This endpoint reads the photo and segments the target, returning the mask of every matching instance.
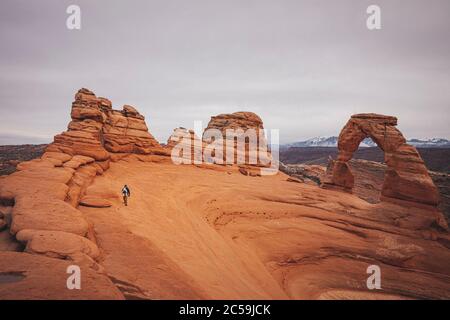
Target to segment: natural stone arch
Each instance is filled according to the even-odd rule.
[[[385,161],[387,165],[382,191],[382,199],[386,200],[394,198],[436,206],[439,202],[439,193],[431,178],[423,161],[415,147],[408,144],[400,131],[396,128],[397,122],[397,117],[374,114],[357,114],[352,116],[340,133],[338,143],[338,155],[337,160],[332,160],[329,165],[323,187],[334,186],[351,192],[354,185],[354,178],[348,163],[364,138],[371,138],[384,153]]]

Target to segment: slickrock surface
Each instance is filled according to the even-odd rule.
[[[255,179],[241,175],[236,168],[217,166],[212,170],[190,166],[178,166],[168,163],[140,162],[130,160],[113,163],[108,171],[88,188],[87,194],[104,195],[114,206],[105,209],[79,208],[93,224],[98,243],[103,252],[102,265],[111,277],[129,285],[122,291],[129,297],[133,296],[132,285],[139,287],[139,296],[150,298],[180,297],[173,292],[174,285],[183,286],[191,298],[246,298],[263,299],[284,298],[307,299],[385,298],[389,295],[394,298],[450,298],[450,257],[448,233],[434,225],[442,216],[439,212],[421,208],[412,208],[392,203],[371,204],[354,195],[303,183],[287,182],[287,175],[268,176]],[[381,266],[383,291],[371,291],[366,288],[367,267],[373,264]],[[128,208],[121,205],[117,192],[125,182],[133,189]]]
[[[123,299],[122,293],[117,289],[106,275],[97,272],[88,266],[83,264],[79,264],[82,271],[82,285],[81,290],[68,290],[66,284],[68,275],[67,268],[74,263],[69,260],[56,259],[34,254],[11,252],[0,252],[0,298],[6,300],[31,299],[37,299],[66,300],[71,299],[84,300],[88,299],[99,300]]]
[[[339,153],[336,161],[332,161],[329,165],[328,176],[323,186],[338,186],[350,192],[354,185],[354,178],[348,165],[349,161],[363,139],[370,137],[384,152],[387,168],[382,190],[382,194],[386,200],[397,199],[435,206],[439,205],[439,192],[434,184],[422,159],[415,147],[407,144],[405,139],[401,133],[396,127],[397,121],[396,117],[373,114],[358,114],[352,116],[340,133],[338,144]]]
[[[350,193],[325,189],[298,180],[294,183],[283,173],[255,178],[242,174],[240,166],[196,165],[175,166],[167,156],[169,148],[162,148],[147,135],[135,132],[144,130],[142,116],[130,106],[118,113],[112,111],[109,101],[83,88],[77,94],[68,131],[56,137],[42,158],[21,164],[16,173],[0,178],[0,220],[7,226],[0,233],[0,298],[9,299],[269,299],[450,298],[450,238],[442,213],[432,206],[387,202],[371,204]],[[377,264],[382,270],[382,290],[369,291],[366,286],[367,266]],[[71,264],[81,267],[82,290],[70,290],[66,287],[67,269]],[[122,204],[120,190],[125,183],[132,189],[128,207]],[[211,123],[226,128],[229,118],[220,116]],[[244,123],[249,118],[239,113],[237,118]]]
[[[352,173],[355,178],[355,184],[352,193],[363,199],[373,204],[381,202],[381,192],[384,180],[384,176],[387,166],[378,162],[359,159],[353,159],[348,162]],[[321,185],[322,181],[326,178],[326,167],[319,165],[295,164],[290,164],[286,165],[282,164],[280,170],[292,177],[313,185]],[[441,197],[441,201],[438,208],[444,215],[448,224],[450,221],[450,175],[446,173],[429,171],[429,173],[440,192]]]

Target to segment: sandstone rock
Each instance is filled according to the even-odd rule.
[[[71,159],[71,161],[75,161],[79,162],[83,165],[89,164],[95,162],[95,159],[92,158],[87,156],[77,155]]]
[[[239,167],[238,171],[242,174],[246,176],[256,177],[260,177],[261,175],[259,168],[251,166],[239,166]]]
[[[407,144],[401,132],[396,129],[397,121],[395,117],[373,114],[358,114],[352,116],[339,135],[338,147],[339,151],[337,161],[330,162],[324,182],[324,186],[337,186],[350,191],[354,184],[353,176],[347,163],[358,148],[363,139],[370,137],[385,152],[385,161],[388,167],[386,171],[382,192],[385,200],[391,198],[405,200],[435,206],[439,204],[439,193],[431,178],[425,165],[415,147]]]
[[[0,297],[4,300],[40,299],[61,300],[94,299],[92,300],[105,299],[124,299],[122,294],[106,275],[101,274],[84,264],[80,265],[82,276],[82,281],[81,290],[68,290],[66,285],[68,276],[67,269],[74,262],[65,260],[51,258],[39,255],[34,255],[26,253],[10,252],[0,252]]]
[[[95,162],[94,166],[96,169],[96,174],[98,175],[102,175],[104,173],[104,169],[99,165],[96,163]]]
[[[104,298],[189,299],[257,299],[372,298],[380,294],[366,291],[367,264],[381,265],[383,272],[383,297],[406,298],[449,298],[449,288],[450,238],[438,211],[427,205],[420,206],[399,199],[423,189],[424,175],[423,165],[411,147],[404,144],[394,128],[396,118],[368,114],[355,116],[348,127],[349,135],[343,135],[339,159],[331,164],[332,182],[351,189],[353,176],[347,163],[357,140],[370,132],[384,148],[387,161],[394,172],[392,182],[387,183],[398,201],[370,204],[354,195],[320,189],[313,185],[288,183],[284,174],[258,179],[250,179],[234,173],[238,170],[249,176],[257,176],[260,164],[233,166],[185,166],[183,170],[163,161],[152,162],[160,147],[152,145],[144,118],[134,107],[125,106],[122,111],[113,111],[109,100],[96,97],[90,90],[82,89],[76,95],[68,131],[56,138],[42,159],[23,165],[22,170],[0,180],[0,203],[2,211],[12,211],[11,232],[27,246],[24,253],[0,253],[0,298],[5,299],[100,299]],[[229,128],[263,128],[257,116],[239,113],[232,115],[222,115],[212,121],[211,127],[220,131]],[[72,263],[82,268],[82,290],[66,290],[67,268]],[[104,204],[119,203],[124,179],[133,189],[132,207],[111,207]],[[110,162],[117,161],[105,175],[96,177],[109,168]],[[192,140],[191,132],[182,130]],[[11,234],[6,229],[0,235]]]
[[[391,116],[387,116],[375,114],[357,114],[352,116],[346,125],[342,130],[340,134],[338,144],[339,152],[338,161],[348,161],[352,155],[358,148],[361,141],[365,138],[370,137],[385,153],[386,160],[401,144],[407,142],[399,130],[394,127],[397,125],[397,118]]]
[[[34,199],[40,198],[43,199],[56,199],[65,200],[68,190],[66,183],[68,183],[74,173],[62,168],[42,168],[38,170],[28,170],[16,172],[6,177],[0,185],[0,201],[3,201],[14,204],[15,198],[22,196],[28,196]]]
[[[289,182],[300,183],[304,183],[304,181],[298,178],[290,177],[285,180]]]
[[[109,201],[104,199],[87,196],[81,199],[80,204],[81,206],[97,208],[107,208],[112,206],[112,205]]]
[[[66,200],[74,207],[78,205],[79,200],[88,186],[90,185],[94,178],[97,174],[98,170],[96,164],[90,164],[79,168],[74,174],[70,182],[68,183],[69,189]]]
[[[100,142],[98,137],[94,136],[86,137],[77,137],[71,134],[63,133],[63,134],[55,136],[54,142],[48,146],[46,150],[52,152],[61,152],[66,153],[72,155],[83,155],[91,157],[99,161],[104,161],[109,159],[109,154],[103,147]]]
[[[254,113],[250,112],[237,112],[230,114],[222,114],[212,117],[208,125],[207,129],[217,129],[221,131],[225,135],[227,129],[243,129],[241,130],[253,129],[258,130],[263,129],[263,123],[260,117]]]
[[[122,185],[123,173],[127,172],[126,183],[136,187],[132,199],[133,211],[115,207],[98,209],[79,207],[94,226],[95,234],[102,251],[102,264],[110,276],[127,283],[122,287],[127,296],[135,297],[136,292],[147,292],[143,296],[152,299],[168,297],[177,299],[180,293],[193,299],[196,295],[184,290],[170,291],[174,284],[187,284],[192,277],[194,290],[211,299],[240,297],[255,298],[314,299],[328,295],[340,300],[348,295],[336,292],[330,293],[330,288],[351,291],[356,298],[363,291],[365,297],[376,298],[377,290],[366,290],[367,267],[372,264],[378,264],[382,270],[383,293],[395,295],[399,298],[449,297],[448,270],[450,255],[444,239],[447,234],[433,225],[430,216],[430,209],[384,202],[371,204],[352,194],[320,189],[313,185],[287,182],[285,174],[255,179],[237,173],[237,167],[213,166],[224,170],[206,170],[200,167],[189,166],[179,167],[164,163],[145,163],[133,158],[113,164],[112,169],[106,175],[96,178],[92,189],[104,192],[118,193]],[[175,276],[180,274],[160,260],[165,255],[183,269],[182,280],[174,282]],[[430,240],[422,239],[424,230],[430,230]],[[148,245],[162,250],[163,254],[155,252]],[[246,279],[245,283],[235,279]]]
[[[52,163],[54,167],[63,167],[63,162],[61,160],[50,158],[47,159],[47,160]]]
[[[41,254],[50,257],[63,259],[70,258],[78,253],[83,253],[94,259],[96,259],[99,255],[99,251],[97,245],[85,238],[71,233],[56,231],[35,230],[25,229],[17,233],[16,239],[26,244],[25,251],[36,254]]]
[[[347,162],[341,161],[331,161],[328,167],[331,173],[331,176],[327,175],[324,179],[324,183],[325,185],[329,184],[338,186],[342,188],[346,191],[351,191],[354,185],[354,178],[349,166]]]
[[[144,120],[144,117],[133,107],[129,105],[124,105],[123,108],[123,112],[125,116],[129,117],[133,117]]]
[[[188,164],[194,163],[194,160],[202,161],[203,157],[203,153],[204,145],[203,141],[197,136],[193,130],[189,130],[183,127],[179,127],[174,129],[172,134],[169,138],[167,142],[166,148],[171,151],[171,157],[173,161]]]
[[[148,131],[148,129],[143,116],[133,107],[125,105],[122,111],[118,111],[112,110],[107,113],[107,119],[103,128],[103,133],[104,145],[107,150],[111,152],[118,153],[158,154],[167,154],[161,146]]]
[[[82,236],[86,235],[88,228],[88,224],[79,211],[64,201],[44,198],[33,198],[30,196],[24,196],[17,199],[12,214],[12,218],[11,233],[15,234],[22,230],[28,229],[32,229],[54,231],[62,231]]]
[[[64,163],[63,167],[67,168],[76,169],[77,169],[83,164],[77,161],[71,160],[69,161],[65,163]]]
[[[106,160],[108,161],[97,161],[95,164],[99,166],[105,171],[109,169],[110,165],[110,160]]]
[[[33,160],[19,163],[16,167],[18,171],[23,171],[29,169],[49,168],[51,168],[55,167],[54,163],[48,159],[35,159]]]
[[[2,231],[7,228],[7,224],[5,220],[0,217],[0,231]]]
[[[110,157],[109,152],[120,153],[157,154],[168,155],[165,151],[148,131],[148,128],[145,122],[145,118],[133,107],[125,105],[122,111],[113,110],[110,101],[104,98],[97,98],[92,91],[83,88],[79,90],[72,105],[72,110],[71,114],[72,120],[68,127],[68,131],[56,136],[53,143],[47,148],[47,152],[61,152],[73,156],[81,155],[90,157],[98,161],[107,161]],[[65,166],[76,168],[77,166],[75,162],[71,162]]]
[[[222,153],[224,162],[226,161],[229,164],[246,164],[267,166],[270,165],[271,159],[270,152],[267,151],[267,142],[263,134],[263,123],[259,116],[251,112],[238,112],[230,114],[223,114],[212,117],[203,135],[203,140],[209,144],[214,140],[207,134],[216,131],[222,135],[223,143]],[[232,155],[227,157],[227,146],[229,147]],[[234,135],[226,134],[234,130]],[[216,155],[212,154],[213,158]]]
[[[240,173],[246,176],[250,175],[249,174],[249,173],[245,168],[241,167],[240,166],[239,171]]]

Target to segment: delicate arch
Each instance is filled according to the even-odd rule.
[[[383,150],[387,168],[382,189],[382,195],[385,200],[391,198],[405,200],[427,204],[435,206],[439,203],[439,192],[434,184],[422,159],[414,146],[408,145],[401,132],[396,128],[397,118],[389,116],[374,114],[357,114],[352,116],[340,133],[338,143],[338,155],[337,160],[332,160],[329,165],[324,183],[324,187],[331,186],[338,187],[350,192],[354,185],[354,178],[348,164],[354,153],[365,138],[370,138]]]

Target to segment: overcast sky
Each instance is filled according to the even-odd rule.
[[[116,109],[127,103],[136,106],[146,118],[151,133],[163,143],[175,127],[193,127],[194,120],[202,120],[205,126],[212,115],[242,111],[253,111],[260,115],[266,127],[279,129],[282,144],[317,136],[337,135],[353,113],[372,112],[398,116],[399,128],[407,138],[450,137],[449,114],[450,102],[450,0],[289,0],[194,0],[122,1],[0,0],[0,144],[50,142],[54,135],[65,130],[70,119],[70,107],[75,92],[83,86],[112,101]],[[370,4],[380,5],[382,12],[382,30],[370,31],[366,28],[367,9]],[[81,6],[81,30],[67,30],[66,25],[66,9],[71,3]]]

